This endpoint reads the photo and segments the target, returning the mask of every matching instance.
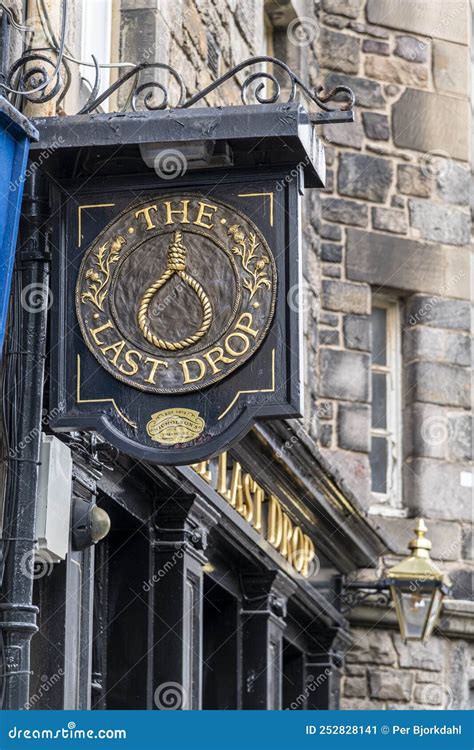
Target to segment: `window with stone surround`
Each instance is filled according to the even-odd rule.
[[[398,300],[386,298],[374,297],[372,306],[371,321],[372,333],[371,378],[372,405],[370,462],[371,472],[371,487],[373,502],[369,512],[390,515],[402,515],[401,474],[401,377],[400,313]]]

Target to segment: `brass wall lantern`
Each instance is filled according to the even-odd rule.
[[[342,603],[341,612],[346,613],[367,599],[378,606],[388,606],[391,600],[395,608],[401,636],[404,642],[411,640],[426,642],[432,633],[441,613],[443,599],[452,586],[450,579],[430,558],[431,543],[426,537],[427,528],[423,519],[419,518],[414,530],[416,535],[408,544],[411,554],[386,571],[384,578],[373,582],[356,582],[346,583],[342,590],[341,599]]]
[[[452,585],[449,578],[430,558],[431,542],[425,537],[427,529],[423,519],[419,519],[415,529],[416,537],[409,542],[408,546],[412,553],[387,571],[386,575],[396,612],[401,634],[403,640],[419,640],[426,642],[430,636],[441,612],[443,598]]]

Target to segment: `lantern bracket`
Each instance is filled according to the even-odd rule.
[[[363,582],[345,582],[343,579],[339,597],[341,614],[348,614],[352,609],[366,601],[374,606],[381,607],[389,607],[391,600],[389,588],[389,581],[386,579]]]

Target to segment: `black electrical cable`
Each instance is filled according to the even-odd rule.
[[[17,445],[17,429],[18,385],[21,377],[20,362],[18,355],[19,334],[21,329],[21,309],[18,292],[21,285],[21,269],[16,267],[13,274],[10,301],[7,335],[5,343],[5,353],[1,384],[2,404],[2,436],[4,444],[6,461],[5,466],[6,475],[4,485],[4,503],[1,546],[0,563],[0,584],[1,598],[4,599],[6,594],[3,590],[3,580],[6,560],[10,549],[11,535],[10,531],[12,518],[9,498],[14,497],[16,488],[16,470],[12,462],[11,449]],[[0,661],[1,667],[0,710],[3,709],[5,694],[7,673],[5,662],[5,648],[3,631],[0,627]]]

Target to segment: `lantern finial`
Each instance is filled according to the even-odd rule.
[[[408,547],[411,550],[414,557],[428,559],[430,558],[429,552],[432,546],[431,541],[425,538],[427,530],[426,524],[421,517],[418,521],[414,530],[416,537],[409,542]]]

